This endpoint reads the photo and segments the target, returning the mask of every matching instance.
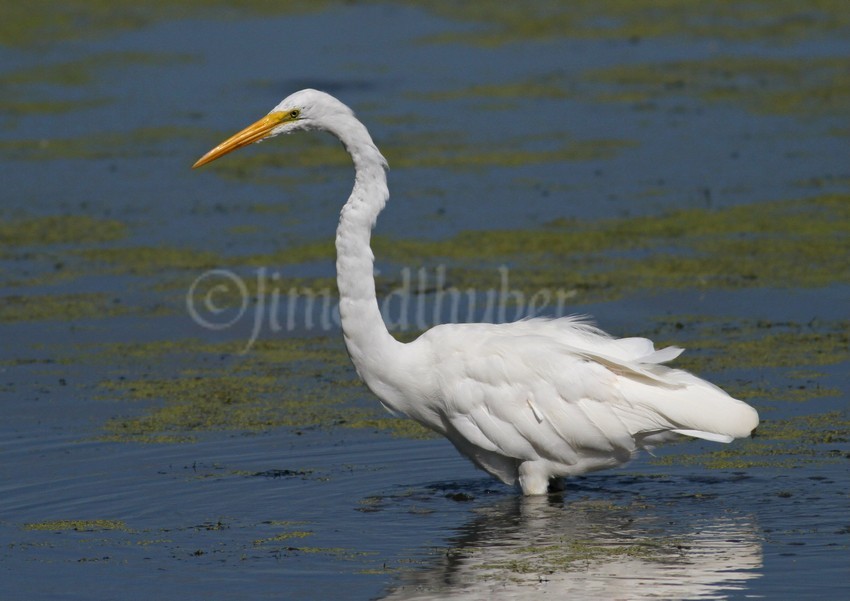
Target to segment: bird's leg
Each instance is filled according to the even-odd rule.
[[[525,461],[519,465],[518,471],[519,473],[519,482],[524,495],[545,495],[548,491],[549,481],[549,477],[545,470],[542,466],[530,461]]]
[[[551,477],[548,482],[548,493],[558,493],[563,492],[566,488],[566,483],[564,477]]]

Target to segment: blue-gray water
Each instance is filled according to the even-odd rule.
[[[334,3],[174,8],[146,2],[127,9],[85,3],[28,12],[11,5],[0,31],[0,150],[3,162],[0,241],[0,593],[3,599],[245,599],[742,598],[839,599],[850,596],[850,416],[850,226],[850,102],[848,22],[842,2],[810,8],[765,1],[737,8],[716,1],[660,8],[649,2],[551,5]],[[502,317],[562,292],[566,311],[591,314],[614,335],[644,335],[689,348],[681,363],[756,405],[763,421],[756,439],[722,447],[695,441],[661,449],[621,469],[572,480],[562,495],[528,500],[475,470],[448,445],[384,415],[347,363],[334,315],[332,239],[338,211],[351,186],[351,167],[334,141],[304,134],[241,151],[198,173],[188,168],[204,151],[265,113],[290,92],[307,86],[325,89],[354,107],[390,160],[391,201],[377,226],[376,251],[388,321],[400,335],[459,315],[434,286],[478,290],[475,318],[489,318],[486,292],[509,293]],[[572,234],[576,247],[558,246]]]

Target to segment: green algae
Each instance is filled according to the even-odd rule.
[[[0,141],[0,155],[10,160],[44,161],[49,160],[94,160],[101,159],[134,158],[161,154],[161,144],[172,140],[177,136],[187,138],[205,136],[200,129],[172,125],[137,128],[128,132],[111,131],[107,132],[97,132],[77,137],[29,139],[13,139]]]
[[[169,379],[129,379],[118,384],[110,383],[103,386],[104,392],[130,400],[157,400],[164,404],[147,408],[142,414],[111,419],[105,424],[102,439],[120,442],[171,443],[196,441],[200,433],[210,431],[234,431],[257,432],[280,428],[294,429],[339,427],[364,428],[407,436],[416,429],[390,416],[381,419],[379,407],[364,408],[356,404],[356,399],[367,394],[358,380],[344,379],[344,373],[336,383],[310,381],[296,373],[289,373],[287,378],[239,374],[229,374],[217,377],[207,374],[200,376],[191,371]]]
[[[445,18],[485,25],[481,28],[440,34],[427,39],[433,43],[461,43],[494,46],[529,40],[574,39],[614,39],[638,42],[643,38],[673,37],[708,38],[726,41],[770,41],[782,44],[804,39],[813,39],[846,31],[850,24],[844,4],[836,0],[820,0],[806,4],[805,10],[790,0],[757,0],[744,4],[724,1],[684,2],[673,0],[609,0],[605,2],[582,0],[565,5],[543,1],[514,4],[501,3],[494,0],[460,4],[444,1],[421,3],[423,7]]]
[[[190,61],[192,56],[160,53],[124,52],[105,52],[70,61],[53,64],[41,64],[0,74],[0,83],[6,93],[0,103],[0,111],[11,116],[62,114],[77,110],[96,108],[114,101],[107,97],[78,99],[57,99],[55,90],[45,93],[47,86],[71,88],[89,86],[95,82],[97,74],[105,70],[126,69],[130,67],[167,65]],[[27,142],[20,143],[23,148],[27,148]]]
[[[196,291],[199,296],[210,286],[216,286],[226,281],[230,284],[219,299],[225,303],[240,304],[247,294],[252,298],[260,294],[275,294],[286,297],[292,289],[317,293],[327,290],[329,294],[336,294],[335,278],[329,277],[310,278],[287,276],[278,270],[269,268],[324,260],[331,264],[336,254],[332,239],[284,247],[274,252],[245,255],[227,255],[213,251],[163,245],[159,246],[115,246],[77,249],[71,252],[75,256],[83,259],[89,264],[82,267],[102,273],[104,264],[109,267],[109,273],[138,276],[157,276],[153,288],[161,291],[178,290],[187,291],[194,285],[201,287]],[[182,272],[186,275],[171,276]]]
[[[257,254],[242,258],[243,264],[264,265],[299,264],[314,261],[326,261],[335,259],[336,252],[333,240],[328,239],[319,241],[293,245],[285,247],[274,253]]]
[[[255,341],[248,355],[240,355],[237,343],[208,344],[189,340],[113,345],[92,354],[77,353],[78,360],[112,363],[110,368],[115,376],[100,383],[101,399],[129,401],[140,407],[127,406],[131,414],[107,420],[102,439],[123,442],[164,443],[192,442],[203,432],[229,430],[256,432],[285,427],[292,429],[323,427],[367,428],[403,436],[422,436],[415,426],[384,413],[370,397],[364,407],[359,399],[369,396],[360,382],[354,378],[340,340],[321,338]],[[173,373],[167,377],[152,377],[148,374],[124,375],[130,366],[163,372],[168,365]]]
[[[70,294],[33,295],[22,296],[18,295],[0,297],[0,322],[51,321],[72,321],[84,319],[103,319],[133,313],[133,309],[119,303],[115,299],[104,293],[74,293]]]
[[[725,331],[722,339],[700,340],[701,351],[709,353],[701,359],[701,364],[712,370],[737,369],[751,369],[761,367],[792,367],[833,365],[850,361],[850,322],[839,322],[829,331],[811,331],[808,327],[797,324],[792,324],[782,332],[770,333],[754,339],[743,337],[736,337],[733,332]]]
[[[138,362],[154,363],[166,361],[172,364],[183,359],[191,363],[234,358],[244,347],[243,341],[204,342],[197,338],[159,340],[144,342],[116,342],[94,346],[78,345],[74,348],[74,356],[79,360],[100,364],[114,363],[120,360],[116,367]],[[314,361],[335,365],[347,364],[347,356],[337,348],[338,344],[335,339],[317,337],[313,338],[282,338],[271,340],[256,340],[251,348],[259,356],[234,362],[234,370],[248,370],[257,366],[270,367],[275,364]]]
[[[107,431],[117,438],[145,439],[153,435],[175,432],[178,436],[188,432],[223,428],[245,430],[263,429],[275,425],[274,412],[267,404],[258,402],[257,396],[273,391],[277,380],[268,377],[238,378],[193,376],[189,373],[177,379],[136,380],[103,385],[106,391],[124,391],[134,400],[167,398],[174,400],[147,415],[129,419],[116,419],[107,424]]]
[[[8,46],[21,47],[43,44],[45,40],[58,41],[89,39],[149,27],[158,23],[176,19],[222,17],[229,17],[234,10],[257,15],[305,13],[316,12],[325,8],[332,3],[325,1],[290,0],[272,3],[267,0],[250,0],[236,3],[229,0],[188,0],[179,4],[157,0],[145,0],[125,5],[117,5],[104,0],[71,0],[58,4],[49,0],[34,0],[26,5],[9,0],[2,2],[4,18],[0,23],[0,42]]]
[[[690,370],[716,372],[730,370],[768,368],[779,370],[796,383],[791,396],[802,401],[806,393],[797,387],[802,379],[815,383],[807,392],[815,397],[828,395],[831,389],[821,389],[816,383],[824,374],[811,368],[835,365],[850,361],[850,321],[821,321],[805,323],[790,321],[777,322],[692,315],[678,315],[659,321],[656,329],[648,334],[657,337],[670,337],[670,342],[686,337],[688,352],[677,359],[677,365]]]
[[[288,531],[276,535],[272,537],[261,538],[253,541],[254,546],[260,546],[287,541],[306,538],[313,535],[314,533],[310,531]]]
[[[550,300],[560,295],[572,306],[647,292],[655,294],[674,289],[817,288],[850,281],[850,194],[824,194],[803,199],[771,201],[713,209],[684,209],[656,215],[586,221],[560,219],[538,229],[464,231],[443,240],[398,239],[376,234],[372,242],[378,260],[407,269],[437,263],[455,290],[497,291],[508,276],[511,291],[521,292],[525,300],[548,290]],[[211,269],[233,269],[239,285],[220,292],[216,299],[220,306],[238,307],[247,300],[282,303],[290,296],[312,297],[315,302],[327,302],[338,293],[332,277],[290,277],[266,267],[325,262],[330,270],[335,252],[331,239],[286,246],[273,252],[233,256],[189,247],[111,246],[75,249],[71,254],[81,260],[59,279],[104,272],[105,264],[111,273],[156,278],[151,287],[161,292],[193,289],[198,295],[221,281],[208,276]],[[127,227],[118,221],[69,216],[21,220],[0,228],[0,235],[16,253],[44,242],[94,244],[121,239]],[[11,297],[0,313],[10,320],[49,318],[56,315],[116,315],[128,310],[120,306],[109,306],[103,295],[46,297],[36,297],[30,305]],[[396,290],[400,284],[392,269],[382,269],[378,290]],[[242,273],[252,266],[254,273]]]
[[[831,411],[823,413],[799,416],[783,419],[768,420],[760,427],[758,432],[759,436],[772,440],[798,443],[806,446],[842,443],[850,443],[850,418],[844,411]]]
[[[797,383],[775,384],[771,386],[761,383],[755,386],[751,385],[742,386],[733,384],[726,387],[727,391],[735,397],[741,400],[748,401],[769,399],[773,401],[792,402],[801,403],[823,398],[837,398],[842,395],[842,391],[835,387],[823,386],[816,379],[803,384]]]
[[[66,531],[70,530],[82,532],[107,531],[129,531],[124,521],[120,520],[100,519],[93,519],[91,520],[57,520],[28,523],[24,524],[23,528],[27,530],[44,531]]]
[[[77,111],[93,109],[109,104],[110,100],[105,98],[89,98],[81,100],[55,99],[46,100],[34,98],[19,95],[0,99],[0,113],[15,117],[20,117],[32,115],[60,115]]]
[[[137,246],[133,247],[114,247],[79,249],[73,253],[95,264],[102,263],[114,265],[119,273],[143,275],[159,273],[165,270],[201,270],[210,269],[220,266],[223,262],[220,256],[210,251],[164,246]]]
[[[565,5],[544,1],[507,4],[492,0],[464,3],[441,1],[408,3],[449,20],[475,24],[476,28],[433,36],[424,41],[432,43],[460,43],[493,46],[525,40],[575,39],[632,39],[659,37],[683,37],[714,38],[725,41],[770,40],[777,44],[841,33],[850,26],[844,4],[836,0],[817,0],[806,3],[804,8],[790,0],[754,0],[745,4],[715,0],[696,3],[671,0],[610,0],[602,3],[582,0]],[[88,38],[148,27],[158,22],[174,19],[224,17],[238,10],[240,14],[269,16],[311,13],[346,5],[339,1],[310,2],[299,0],[272,3],[262,0],[235,3],[231,0],[206,1],[194,0],[176,5],[158,0],[148,0],[125,6],[116,6],[102,0],[70,0],[60,5],[44,0],[34,0],[25,7],[15,2],[4,2],[4,18],[0,30],[0,41],[9,46],[28,46],[48,39],[61,41]],[[80,15],[85,15],[85,27],[80,27]]]
[[[428,429],[411,419],[401,418],[397,418],[390,416],[376,416],[372,417],[364,417],[352,419],[347,419],[343,425],[346,427],[357,429],[364,429],[379,432],[386,432],[395,437],[410,439],[430,439],[440,437],[436,433]]]
[[[534,291],[567,287],[575,290],[574,303],[614,299],[642,290],[772,287],[821,287],[850,280],[850,195],[833,194],[800,200],[767,202],[716,209],[687,209],[656,216],[607,219],[594,222],[556,221],[544,230],[500,230],[463,232],[445,240],[393,240],[376,235],[373,245],[378,258],[399,263],[421,262],[424,256],[446,261],[453,287],[464,290],[498,288],[499,276],[495,267],[510,264],[510,284],[519,290]]]
[[[22,246],[36,246],[54,244],[80,244],[116,241],[125,238],[128,228],[123,222],[112,219],[102,219],[84,215],[52,215],[48,216],[12,220],[0,223],[0,253],[6,253],[10,249]]]
[[[108,69],[125,69],[132,66],[159,66],[183,63],[187,63],[193,60],[192,55],[167,53],[121,52],[107,52],[91,55],[80,59],[54,64],[42,64],[25,69],[16,70],[0,75],[0,85],[6,87],[39,84],[73,87],[89,85],[95,81],[97,71]]]
[[[356,560],[365,557],[377,554],[372,552],[359,551],[341,547],[302,547],[294,547],[288,550],[306,554],[319,554],[329,556],[335,559],[350,561]]]
[[[847,453],[841,451],[850,441],[850,418],[845,411],[829,411],[781,419],[763,419],[754,439],[742,441],[708,452],[697,454],[678,454],[655,458],[651,462],[656,465],[696,465],[707,469],[728,470],[734,469],[777,468],[793,469],[815,464],[834,463],[846,460]]]
[[[187,293],[194,285],[196,295],[200,297],[212,287],[227,284],[217,299],[224,303],[239,304],[247,297],[275,294],[285,298],[292,289],[319,294],[326,290],[336,295],[335,279],[331,277],[308,278],[288,276],[275,267],[318,261],[325,261],[331,264],[336,254],[332,240],[283,248],[275,252],[246,255],[227,255],[209,250],[170,246],[117,246],[77,249],[72,254],[85,260],[89,265],[82,267],[102,273],[105,265],[112,274],[140,276],[157,276],[152,288],[161,291],[180,290]]]
[[[785,115],[808,120],[819,117],[847,117],[850,104],[850,59],[843,56],[779,58],[728,55],[699,59],[618,65],[610,67],[588,69],[578,75],[559,72],[498,84],[477,84],[460,88],[426,93],[421,96],[432,101],[442,101],[471,98],[480,103],[487,98],[509,103],[495,108],[510,109],[528,99],[570,99],[593,103],[607,102],[626,103],[645,110],[656,108],[660,102],[671,98],[690,97],[709,103],[739,106],[757,115]],[[848,135],[844,129],[830,128],[826,132],[839,137]]]
[[[587,82],[609,86],[609,90],[590,94],[597,101],[621,101],[631,103],[650,103],[669,96],[690,95],[708,102],[719,102],[737,104],[757,114],[777,114],[808,118],[822,116],[847,116],[850,103],[850,60],[846,57],[771,58],[754,56],[722,56],[697,60],[643,64],[632,64],[587,71],[583,76]]]

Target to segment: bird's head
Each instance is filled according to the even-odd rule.
[[[196,168],[204,165],[230,152],[251,144],[282,134],[288,134],[298,130],[321,129],[332,129],[334,124],[340,117],[347,118],[353,117],[353,112],[344,104],[329,94],[311,89],[304,89],[290,95],[282,101],[264,117],[228,138],[201,157],[192,167]]]

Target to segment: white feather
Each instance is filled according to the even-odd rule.
[[[696,430],[678,429],[673,429],[672,432],[683,435],[721,443],[729,443],[733,441],[734,437],[727,435],[705,432]]]

